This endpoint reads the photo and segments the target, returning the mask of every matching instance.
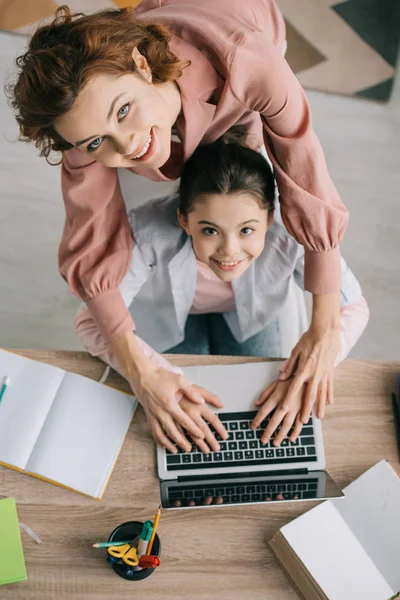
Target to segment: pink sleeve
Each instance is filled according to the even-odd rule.
[[[368,305],[364,297],[360,297],[360,299],[347,306],[342,307],[340,313],[341,339],[341,349],[336,361],[335,366],[339,365],[347,356],[358,340],[361,336],[365,329],[369,319],[369,310]]]
[[[113,354],[96,324],[89,310],[82,306],[79,310],[74,320],[74,327],[78,337],[85,348],[91,355],[99,357],[106,363],[122,375],[117,362]],[[141,346],[143,351],[157,366],[182,375],[182,370],[178,367],[173,365],[166,360],[163,356],[159,354],[153,349],[142,339],[136,336],[136,338]]]
[[[132,243],[126,209],[120,190],[117,170],[109,168],[93,160],[82,152],[74,148],[64,153],[62,168],[62,189],[66,213],[65,225],[59,250],[59,266],[60,272],[75,295],[84,300],[106,339],[110,341],[134,329],[134,325],[129,312],[122,299],[118,286],[127,271],[130,262]]]
[[[305,249],[305,289],[315,294],[328,294],[339,290],[341,286],[340,251],[339,246],[348,222],[348,214],[329,175],[323,152],[312,126],[310,106],[304,91],[282,55],[262,33],[255,32],[244,38],[236,50],[231,69],[231,85],[233,94],[246,108],[260,113],[264,129],[264,140],[269,157],[273,164],[279,190],[283,221],[288,231]]]

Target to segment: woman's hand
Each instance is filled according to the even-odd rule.
[[[183,450],[190,451],[191,445],[183,433],[182,428],[197,439],[201,440],[205,437],[203,431],[191,416],[182,409],[181,403],[185,397],[187,403],[204,406],[204,399],[198,387],[193,384],[181,375],[149,364],[149,367],[134,375],[129,378],[131,386],[145,412],[149,427],[156,442],[173,452],[177,451],[173,441],[180,446]]]
[[[213,432],[210,427],[225,441],[228,437],[228,433],[217,415],[211,409],[208,405],[214,406],[217,408],[223,408],[223,405],[216,395],[198,386],[194,386],[205,400],[205,404],[196,404],[184,398],[179,402],[182,409],[196,424],[203,432],[204,438],[199,438],[189,434],[192,440],[203,453],[207,454],[212,451],[217,452],[220,450],[220,446]]]
[[[333,378],[335,362],[340,350],[340,329],[329,329],[319,330],[312,327],[304,334],[293,350],[288,362],[280,376],[281,380],[290,382],[290,386],[287,392],[286,398],[282,406],[283,410],[288,410],[295,404],[296,398],[306,382],[307,388],[301,413],[301,420],[303,424],[307,423],[310,417],[313,406],[317,401],[317,416],[322,419],[325,413],[325,403],[334,404],[333,389]]]
[[[262,393],[256,403],[256,406],[260,408],[251,425],[251,429],[257,429],[261,424],[263,420],[273,413],[265,430],[260,440],[264,444],[268,443],[279,425],[281,426],[273,441],[273,446],[279,446],[291,429],[293,427],[289,440],[294,442],[300,433],[304,423],[300,420],[300,412],[305,394],[307,384],[303,384],[303,386],[299,392],[293,395],[293,399],[290,408],[284,408],[287,393],[292,381],[284,381],[276,380]]]
[[[183,397],[195,403],[204,404],[204,399],[199,390],[180,374],[165,369],[159,361],[155,362],[145,353],[143,343],[135,336],[133,332],[129,332],[110,343],[110,348],[117,362],[120,372],[126,377],[145,412],[149,427],[156,441],[162,445],[176,452],[176,448],[171,440],[177,443],[182,449],[189,450],[191,445],[183,434],[179,426],[184,428],[191,434],[201,439],[205,436],[202,431],[195,423],[182,409],[179,404]]]
[[[308,383],[306,394],[301,413],[301,419],[303,423],[308,423],[313,406],[317,402],[317,416],[323,419],[326,403],[333,404],[333,374],[335,363],[340,351],[340,292],[322,296],[313,295],[313,311],[311,324],[309,330],[302,336],[292,352],[288,362],[279,378],[286,381],[291,377],[293,378],[284,403],[283,408],[288,410],[295,401],[295,397],[300,391],[304,383]]]

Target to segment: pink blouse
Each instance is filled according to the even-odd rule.
[[[136,173],[157,181],[169,181],[178,177],[183,164],[199,144],[212,142],[234,125],[241,124],[247,129],[247,143],[256,150],[264,143],[273,164],[278,185],[283,220],[290,234],[305,247],[305,289],[316,294],[327,294],[339,290],[341,281],[339,243],[347,226],[348,214],[329,176],[323,152],[312,127],[310,108],[305,94],[281,53],[285,40],[284,20],[274,0],[142,0],[136,14],[142,20],[161,24],[169,28],[171,35],[170,48],[179,58],[192,61],[177,82],[181,93],[182,113],[177,122],[177,134],[182,143],[183,155],[172,150],[171,157],[161,169],[135,168]],[[111,341],[134,329],[133,321],[122,299],[118,287],[130,263],[132,243],[126,210],[119,186],[117,170],[106,167],[75,148],[63,153],[62,187],[66,211],[66,220],[59,252],[60,271],[73,293],[85,301],[98,327],[107,341]]]

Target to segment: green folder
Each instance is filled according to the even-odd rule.
[[[18,521],[16,506],[14,498],[0,499],[0,585],[19,582],[27,579],[25,564]]]

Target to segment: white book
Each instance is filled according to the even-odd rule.
[[[383,460],[370,469],[346,488],[344,498],[325,502],[284,526],[270,542],[270,547],[300,593],[309,598],[327,598],[331,600],[387,600],[400,591],[400,479],[390,465]]]
[[[0,402],[0,463],[98,499],[102,496],[128,429],[137,404],[136,399],[132,396],[87,378],[50,365],[25,358],[16,354],[0,350],[0,387],[6,375],[11,380]]]

